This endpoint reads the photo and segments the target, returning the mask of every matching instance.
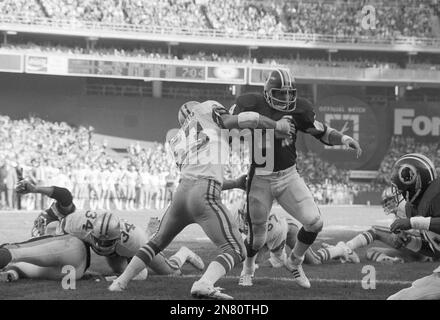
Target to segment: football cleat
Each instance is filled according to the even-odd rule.
[[[230,296],[221,292],[222,288],[216,287],[205,282],[200,280],[199,280],[195,282],[194,283],[191,289],[191,295],[196,298],[203,299],[203,298],[207,299],[222,300],[231,300],[234,298]]]
[[[117,279],[112,282],[113,283],[109,286],[108,290],[112,292],[121,292],[125,290],[126,288],[126,286],[122,285]]]
[[[289,258],[285,264],[286,268],[290,271],[293,276],[295,283],[302,287],[307,289],[311,287],[310,281],[308,279],[304,272],[302,267],[302,263],[299,259],[295,259],[295,261],[293,261]]]
[[[254,275],[250,274],[242,273],[240,276],[238,285],[239,284],[241,286],[252,286],[253,284],[253,279]]]
[[[200,271],[203,271],[205,267],[205,265],[201,257],[187,247],[180,248],[188,252],[188,255],[187,262],[193,266],[195,268]]]
[[[356,264],[360,263],[360,259],[356,252],[351,249],[351,247],[350,249],[346,243],[341,241],[336,245],[344,249],[344,257],[341,257],[340,259],[341,263],[352,263]]]
[[[14,270],[7,270],[9,271],[4,271],[0,272],[0,282],[11,282],[16,281],[20,278],[19,277],[18,273]]]

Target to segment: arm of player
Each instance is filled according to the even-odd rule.
[[[233,189],[239,189],[246,190],[247,175],[243,175],[239,177],[240,178],[230,180],[226,180],[223,182],[222,191]]]
[[[314,120],[313,125],[306,130],[306,132],[312,135],[323,143],[327,145],[332,145],[330,146],[339,145],[343,145],[356,151],[357,158],[361,157],[362,151],[359,142],[351,137],[340,132],[328,126],[327,126],[316,120]]]
[[[256,112],[250,111],[245,111],[247,112],[242,112],[237,115],[232,115],[228,113],[221,114],[221,118],[223,125],[223,127],[227,129],[273,129],[277,134],[289,136],[294,129],[294,127],[289,117],[284,117],[277,121],[271,119]]]
[[[397,233],[401,231],[412,229],[419,230],[425,230],[440,234],[440,217],[413,217],[409,219],[396,219],[391,225],[390,229],[393,233]]]
[[[20,194],[35,193],[39,193],[47,196],[57,201],[61,209],[65,212],[70,212],[74,209],[73,198],[71,193],[68,189],[55,186],[46,187],[42,186],[37,186],[27,180],[22,180],[16,184],[16,192]]]

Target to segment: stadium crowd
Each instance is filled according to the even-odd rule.
[[[99,208],[108,209],[112,206],[118,209],[134,210],[141,209],[162,209],[170,202],[179,180],[179,175],[167,144],[155,143],[153,148],[142,148],[138,142],[127,147],[127,152],[121,155],[108,148],[106,142],[98,143],[93,137],[94,131],[92,127],[73,127],[64,122],[50,122],[34,117],[18,120],[13,120],[6,116],[0,116],[0,199],[0,209],[40,209],[48,205],[43,198],[32,195],[27,195],[19,199],[13,190],[18,180],[25,178],[41,185],[62,185],[72,190],[79,208]],[[319,204],[347,204],[353,202],[353,198],[359,191],[381,191],[388,181],[392,165],[403,154],[413,152],[422,153],[433,159],[436,168],[440,169],[440,142],[421,142],[409,137],[393,136],[388,152],[381,165],[377,179],[369,184],[358,184],[350,181],[348,170],[340,169],[311,153],[298,152],[298,170],[310,188]],[[234,178],[246,173],[249,165],[249,156],[245,151],[242,155],[232,154],[229,165],[225,172],[225,178]],[[244,195],[242,190],[232,190],[223,194],[225,202],[231,204]]]
[[[59,123],[46,121],[36,117],[18,120],[13,120],[6,116],[0,116],[0,138],[2,142],[0,146],[0,209],[25,209],[30,210],[44,208],[47,204],[43,198],[33,195],[28,195],[18,198],[14,191],[15,183],[24,177],[40,185],[60,185],[72,189],[78,208],[99,208],[108,209],[112,207],[129,210],[144,209],[162,209],[170,202],[179,179],[179,175],[167,144],[156,143],[153,148],[143,148],[137,143],[128,146],[125,154],[121,156],[108,147],[105,142],[99,143],[93,139],[94,129],[90,127],[73,127],[64,122]],[[310,153],[306,155],[299,153],[300,172],[312,189],[319,203],[348,203],[352,196],[348,182],[348,172],[336,168]],[[245,153],[240,156],[232,154],[230,163],[225,172],[225,178],[235,178],[248,172],[249,156]],[[233,190],[224,193],[224,199],[229,205],[244,195],[242,190]]]
[[[19,13],[29,21],[36,17],[43,17],[68,20],[73,24],[81,24],[81,21],[102,22],[117,24],[124,24],[194,29],[203,30],[212,29],[234,34],[240,31],[249,31],[274,37],[287,32],[306,34],[327,34],[343,36],[351,36],[372,35],[378,38],[393,38],[401,36],[414,37],[428,37],[432,35],[430,17],[438,12],[436,1],[427,1],[407,0],[390,3],[386,1],[375,3],[377,22],[376,29],[365,29],[360,25],[362,8],[371,2],[365,1],[280,1],[269,3],[253,1],[226,0],[222,2],[211,0],[65,0],[5,0],[0,2],[0,11],[6,15],[15,15]]]

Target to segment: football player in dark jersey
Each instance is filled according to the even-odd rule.
[[[266,242],[268,217],[275,198],[286,211],[300,222],[303,226],[298,233],[298,240],[286,263],[286,267],[292,274],[296,283],[305,288],[310,288],[310,283],[301,267],[306,251],[315,240],[323,225],[319,210],[310,191],[298,173],[296,166],[297,157],[295,143],[298,130],[311,135],[326,145],[344,145],[349,148],[355,149],[358,157],[362,151],[358,142],[352,138],[316,120],[312,104],[308,101],[297,97],[297,92],[294,81],[289,72],[283,69],[274,69],[265,83],[263,94],[257,93],[245,94],[238,97],[234,106],[232,106],[230,112],[243,117],[256,114],[267,117],[276,121],[284,118],[291,120],[292,128],[288,137],[283,137],[267,130],[259,131],[253,130],[251,150],[264,151],[266,155],[265,163],[261,163],[256,153],[252,151],[252,161],[248,176],[247,192],[249,231],[246,241],[247,254],[239,284],[246,286],[251,286],[255,268],[255,260],[258,252]]]
[[[405,208],[406,218],[396,219],[391,226],[391,231],[396,233],[411,229],[420,231],[428,241],[426,243],[432,248],[425,248],[435,250],[436,252],[440,251],[440,180],[437,176],[436,170],[431,160],[425,156],[417,153],[407,154],[396,161],[391,174],[391,183],[395,193],[396,197],[400,195],[407,201]],[[410,288],[404,289],[393,295],[388,299],[395,300],[436,299],[440,299],[440,268],[437,268],[431,275],[415,281]]]

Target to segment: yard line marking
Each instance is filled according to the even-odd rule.
[[[313,278],[308,280],[312,282],[319,283],[324,283],[347,284],[361,284],[362,282],[361,280],[349,279],[343,280],[345,279],[333,279]],[[393,285],[411,285],[413,281],[395,280],[376,280],[376,284]],[[293,278],[283,277],[271,277],[264,276],[260,277],[256,277],[256,279],[267,280],[280,281],[293,282],[294,280]],[[197,274],[189,274],[187,275],[176,276],[178,277],[187,278],[200,278],[201,275]],[[234,279],[238,280],[240,276],[225,276],[224,279]],[[165,277],[177,277],[174,275],[170,275],[168,276],[162,276]]]

